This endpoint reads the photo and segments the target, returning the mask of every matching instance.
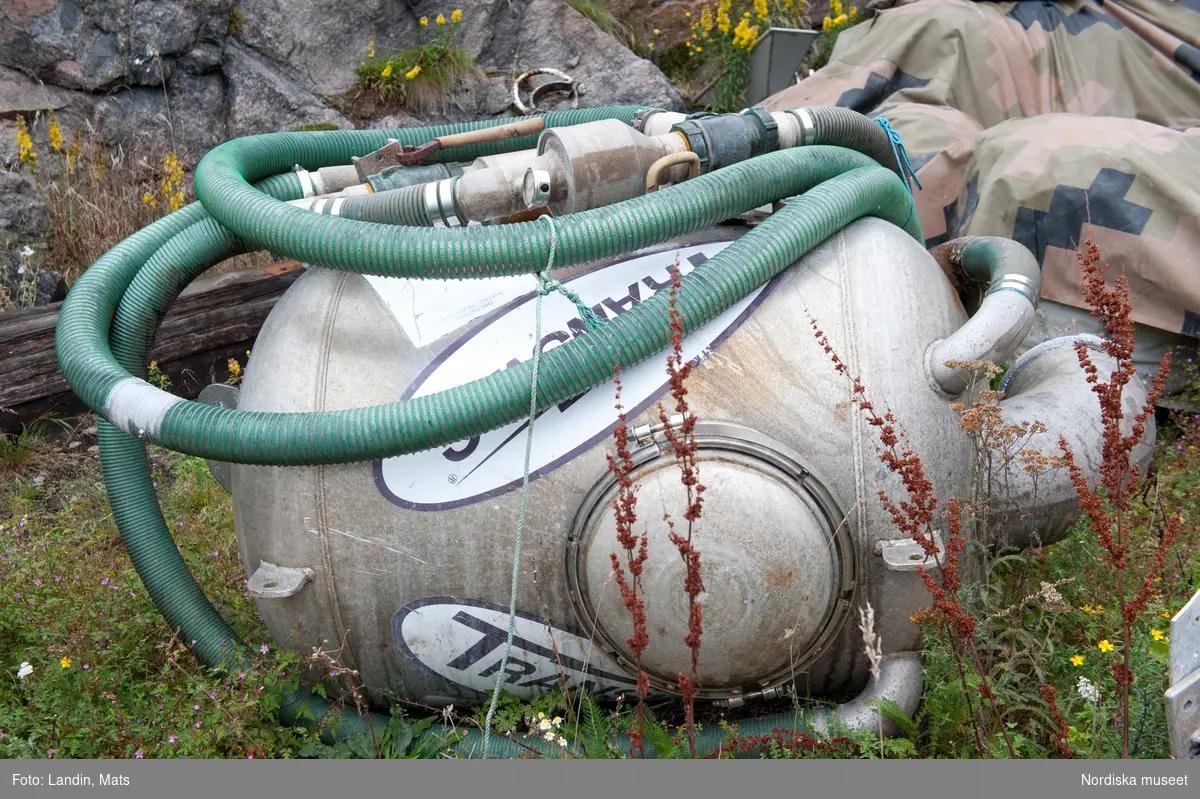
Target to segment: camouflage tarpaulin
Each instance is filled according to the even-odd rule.
[[[1044,266],[1044,299],[1076,308],[1084,307],[1074,253],[1083,239],[1094,238],[1109,262],[1129,275],[1137,322],[1163,333],[1200,337],[1200,49],[1200,0],[1121,0],[1117,2],[969,2],[965,0],[916,0],[885,11],[840,35],[828,66],[763,103],[772,110],[808,105],[841,105],[887,119],[902,134],[923,188],[915,194],[928,247],[961,235],[1001,235],[1024,242]]]

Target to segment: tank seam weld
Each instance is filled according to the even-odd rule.
[[[343,617],[334,577],[333,560],[328,533],[329,528],[326,510],[326,489],[325,472],[328,466],[316,466],[315,485],[318,536],[321,549],[322,566],[326,577],[325,584],[339,638],[344,637],[342,653],[348,665],[358,666]],[[327,322],[323,336],[321,361],[317,382],[317,406],[322,411],[326,410],[328,379],[335,319],[350,273],[342,273],[334,291],[327,313]]]

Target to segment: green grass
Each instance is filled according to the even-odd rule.
[[[0,758],[190,757],[194,758],[435,756],[437,747],[414,751],[416,735],[431,719],[396,718],[390,738],[372,743],[366,736],[335,747],[323,746],[311,732],[281,727],[274,712],[309,664],[275,646],[246,593],[229,500],[199,459],[153,450],[152,465],[167,523],[199,584],[256,654],[256,665],[242,674],[215,674],[201,668],[159,615],[136,575],[113,525],[90,436],[75,433],[75,449],[28,430],[17,444],[8,439],[0,459],[0,531]],[[1018,605],[1044,582],[1056,583],[1067,606],[1056,611],[1038,600],[986,625],[979,644],[1016,750],[1023,757],[1054,757],[1049,714],[1036,689],[1043,682],[1056,686],[1061,710],[1070,726],[1070,744],[1080,757],[1120,756],[1120,734],[1111,724],[1112,678],[1103,667],[1097,641],[1120,638],[1112,585],[1093,536],[1082,527],[1041,556],[1028,552],[996,560],[987,590],[967,589],[963,602],[980,617]],[[1157,487],[1162,503],[1180,508],[1189,527],[1171,562],[1152,610],[1135,627],[1132,755],[1139,757],[1167,757],[1164,716],[1166,644],[1152,637],[1200,584],[1196,534],[1200,505],[1190,491],[1200,477],[1200,421],[1190,418],[1180,426],[1160,429]],[[944,636],[931,627],[925,650],[926,697],[907,734],[885,744],[885,757],[973,757],[976,751],[966,721],[967,698]],[[499,731],[527,732],[540,712],[563,717],[562,729],[578,739],[577,756],[619,757],[611,736],[630,727],[631,702],[618,710],[598,706],[589,698],[555,693],[527,704],[505,696],[496,725]],[[872,734],[835,730],[822,738],[780,733],[753,741],[739,737],[735,719],[701,706],[697,722],[726,728],[731,749],[752,748],[767,757],[879,757],[879,743]],[[685,757],[687,748],[673,732],[680,710],[670,703],[653,707],[648,735],[663,756]],[[1094,708],[1075,690],[1081,675],[1100,687],[1102,701]],[[485,711],[459,707],[442,720],[473,727]],[[1145,539],[1132,555],[1135,562],[1148,556],[1152,542]],[[997,736],[987,744],[992,756],[1008,755]],[[15,675],[24,661],[35,670],[22,680]],[[1145,530],[1148,508],[1140,505],[1138,523]],[[968,692],[975,692],[978,677],[968,677]],[[1086,658],[1082,666],[1071,665],[1076,654]]]
[[[588,19],[600,29],[631,49],[636,45],[636,37],[632,29],[615,15],[604,0],[567,0],[567,4],[573,9]]]
[[[156,454],[155,473],[167,520],[193,574],[240,634],[253,644],[269,646],[254,668],[238,674],[214,674],[204,670],[172,633],[146,593],[123,548],[110,515],[94,455],[45,459],[37,466],[62,478],[35,484],[30,474],[11,477],[0,490],[0,664],[0,758],[216,757],[288,756],[306,741],[304,733],[281,727],[273,718],[281,696],[296,682],[296,656],[276,651],[242,587],[244,579],[232,530],[231,505],[201,460]],[[19,680],[15,674],[23,661],[33,666],[33,673]]]
[[[479,73],[471,54],[454,42],[455,26],[443,25],[446,30],[437,32],[435,39],[385,56],[370,58],[360,63],[355,69],[357,85],[362,89],[372,92],[381,100],[420,114],[444,105],[449,97]]]

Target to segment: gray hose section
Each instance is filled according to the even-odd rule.
[[[988,283],[988,290],[978,311],[954,333],[930,348],[927,363],[928,375],[938,390],[951,397],[960,395],[968,387],[968,375],[965,367],[949,366],[950,362],[988,361],[1001,364],[1020,346],[1034,325],[1037,302],[1041,291],[1041,269],[1033,254],[1024,246],[1014,241],[997,237],[966,237],[954,240],[936,249],[949,248],[948,266],[969,280]]]
[[[957,262],[970,279],[989,283],[988,294],[1000,291],[1015,291],[1021,294],[1036,308],[1040,296],[1042,277],[1040,265],[1032,253],[1025,246],[1014,240],[998,237],[987,236],[983,237],[968,237],[961,240],[961,244],[952,250],[951,262]]]
[[[827,144],[836,145],[863,153],[894,172],[907,183],[908,178],[902,164],[898,163],[894,146],[885,129],[873,119],[851,109],[837,106],[814,106],[803,109],[812,117],[814,134],[811,139],[805,138],[802,145]]]
[[[344,198],[338,213],[340,217],[362,221],[413,227],[431,227],[432,223],[426,210],[424,198],[426,187],[422,184],[364,195],[360,195]]]

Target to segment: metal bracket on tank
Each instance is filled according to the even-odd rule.
[[[656,445],[660,451],[667,451],[672,446],[670,441],[666,435],[662,435],[669,429],[674,430],[681,428],[685,420],[685,414],[674,414],[669,417],[667,424],[661,423],[653,425],[647,424],[637,425],[632,428],[632,434],[637,446],[646,446],[652,443]]]
[[[923,547],[912,539],[878,540],[875,546],[875,552],[883,558],[885,569],[895,572],[915,572],[917,568],[928,561],[928,556]],[[935,532],[931,535],[937,552],[936,564],[939,568],[945,564],[945,549],[941,536]]]
[[[315,578],[315,570],[305,567],[282,567],[262,560],[259,567],[248,580],[248,590],[257,597],[270,599],[290,597],[294,595]]]

